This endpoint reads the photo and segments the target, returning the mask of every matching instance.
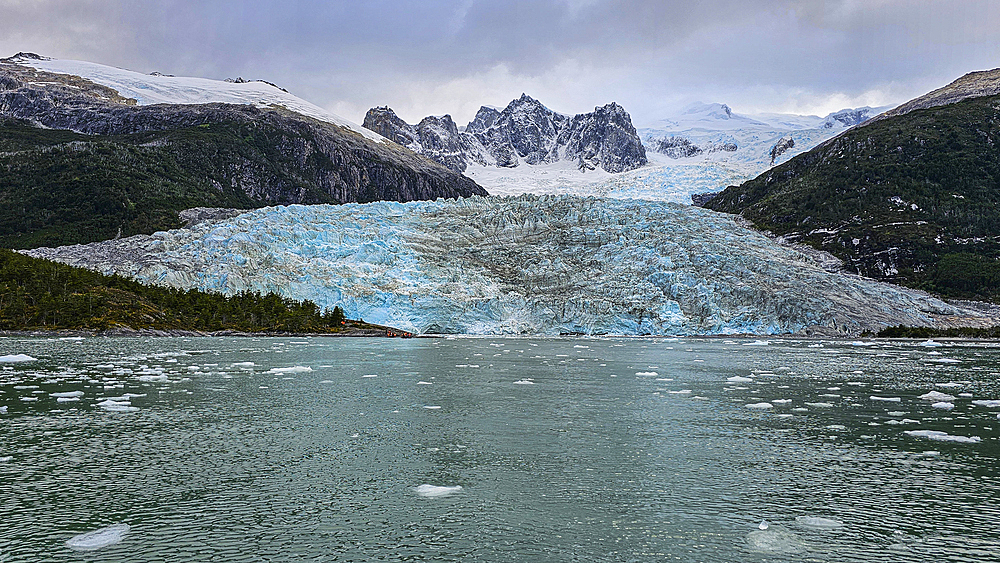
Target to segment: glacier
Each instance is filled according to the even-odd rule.
[[[308,299],[327,309],[340,305],[348,316],[420,333],[499,334],[555,334],[568,333],[630,335],[819,333],[854,334],[901,323],[918,326],[985,323],[982,315],[914,291],[827,269],[830,257],[781,244],[731,216],[668,202],[542,194],[418,202],[274,207],[251,211],[228,219],[198,223],[187,228],[89,244],[23,251],[29,255],[135,278],[143,282],[235,294],[242,291],[275,292],[293,299]]]

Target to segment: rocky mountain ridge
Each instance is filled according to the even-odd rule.
[[[571,116],[555,112],[523,93],[520,98],[512,101],[502,111],[484,105],[464,130],[460,130],[449,115],[426,117],[416,125],[408,124],[387,107],[372,108],[365,116],[363,126],[459,172],[464,172],[470,164],[508,168],[520,166],[554,163],[563,160],[573,161],[581,171],[600,168],[612,174],[634,169],[647,164],[645,150],[626,111],[615,102],[596,108],[593,112]]]
[[[51,229],[55,239],[40,240],[36,243],[79,242],[179,226],[176,212],[191,206],[258,208],[262,205],[364,202],[383,200],[401,201],[462,197],[487,194],[477,183],[440,165],[367,132],[370,138],[349,128],[276,106],[217,103],[140,105],[111,88],[79,76],[42,71],[27,65],[0,62],[0,162],[6,171],[0,195],[11,204],[0,210],[0,239],[12,246],[31,245],[30,234]],[[67,224],[76,221],[89,225],[80,229]],[[35,186],[45,184],[47,192],[41,195]],[[108,201],[96,207],[94,201]]]

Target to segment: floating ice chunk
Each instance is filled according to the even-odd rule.
[[[275,368],[271,368],[267,373],[275,374],[292,373],[296,373],[309,372],[313,371],[311,367],[305,366],[291,366],[293,367]]]
[[[244,362],[236,362],[231,364],[231,367],[234,367],[242,369],[247,369],[255,367],[255,363],[251,361]]]
[[[970,402],[973,405],[989,408],[1000,408],[1000,400],[975,400]]]
[[[15,354],[13,355],[6,355],[0,356],[0,363],[21,363],[26,362],[37,361],[37,358],[24,354]]]
[[[688,389],[683,389],[685,390],[668,391],[668,394],[688,394],[692,393],[692,390]]]
[[[768,553],[799,554],[806,551],[805,545],[797,535],[787,530],[778,530],[770,528],[766,530],[756,530],[749,533],[746,539],[748,546],[752,551]]]
[[[645,376],[654,377],[658,375],[658,373],[653,371],[649,371],[647,372],[636,372],[635,375],[638,376]]]
[[[513,382],[513,384],[518,385],[532,385],[536,383],[529,378],[524,378],[526,379],[521,379]]]
[[[753,379],[741,376],[733,376],[727,378],[727,382],[738,383],[746,383],[753,382]]]
[[[441,409],[441,406],[433,405],[427,405],[423,407],[423,408],[431,410],[436,410]]]
[[[5,414],[7,413],[8,407],[6,406],[0,406],[0,414]]]
[[[768,346],[769,342],[768,341],[760,340],[756,340],[752,342],[748,342],[741,344],[744,346]]]
[[[363,375],[362,378],[376,378],[379,376],[376,374],[366,374],[368,375]]]
[[[919,399],[938,402],[945,401],[952,401],[956,398],[954,396],[936,391],[932,391],[918,397]]]
[[[9,462],[13,460],[13,456],[3,456],[1,457],[0,458],[0,463],[4,463]]]
[[[58,398],[77,398],[83,396],[85,392],[77,390],[78,391],[50,393],[50,396]]]
[[[822,348],[825,346],[822,344],[811,344],[806,347],[808,348]]]
[[[760,403],[745,404],[745,408],[754,409],[764,410],[773,408],[773,404],[766,402],[762,402]]]
[[[957,359],[951,358],[935,358],[931,359],[928,359],[924,361],[935,363],[949,364],[953,364],[962,363],[962,361]]]
[[[808,412],[808,409],[803,407],[798,407],[791,409],[794,412]]]
[[[439,498],[448,496],[459,492],[464,488],[460,485],[452,486],[438,486],[427,484],[422,484],[413,489],[416,494],[422,497],[429,498]]]
[[[830,530],[843,527],[843,522],[834,519],[810,516],[800,516],[795,519],[796,524],[806,528],[817,530]]]
[[[430,385],[434,384],[431,382],[423,381],[419,381],[418,380],[417,385]]]
[[[945,410],[952,410],[955,405],[951,402],[942,401],[940,402],[936,402],[931,405],[932,408],[940,409]]]
[[[858,341],[852,341],[849,345],[860,347],[866,347],[871,346],[875,343],[870,342]]]
[[[588,349],[589,347],[590,346],[580,345],[574,345],[574,348],[584,349]]]
[[[952,388],[961,387],[962,385],[961,383],[953,382],[947,382],[943,383],[937,383],[933,384],[937,387],[946,388]]]
[[[819,408],[831,408],[835,405],[827,402],[804,402],[805,405],[814,407]]]
[[[59,397],[55,400],[60,403],[69,402],[76,402],[80,401],[80,397]]]
[[[834,425],[829,425],[825,426],[826,429],[837,430],[846,430],[846,426],[837,424],[832,424]]]
[[[771,401],[771,402],[775,404],[787,404],[792,402],[792,400],[790,399],[775,399]]]
[[[892,402],[897,403],[901,402],[901,397],[888,397],[874,396],[870,396],[870,400],[875,401],[888,402]]]
[[[141,375],[137,377],[138,381],[143,382],[168,382],[169,380],[168,376],[164,374],[160,374],[158,375]]]
[[[20,397],[20,400],[24,402],[34,402],[38,400],[37,397],[29,397],[25,396],[27,397]]]
[[[130,402],[126,401],[116,401],[111,399],[107,399],[96,404],[106,411],[119,412],[134,412],[140,409],[137,407],[131,406]]]
[[[768,523],[765,518],[765,520],[762,520],[758,527],[761,530],[766,530],[770,527]]]
[[[120,523],[96,530],[75,536],[66,541],[66,545],[71,549],[78,551],[93,551],[122,542],[126,534],[131,530],[128,524]]]
[[[919,344],[919,346],[928,347],[939,347],[943,345],[943,344],[937,342],[932,339],[928,339],[928,340],[923,342]]]
[[[915,437],[920,437],[937,441],[947,441],[963,443],[977,443],[981,441],[981,438],[976,436],[960,436],[947,434],[946,432],[929,430],[915,430],[911,431],[904,431],[905,434]]]

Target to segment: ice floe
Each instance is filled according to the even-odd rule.
[[[945,401],[936,402],[931,405],[932,408],[940,409],[945,410],[951,410],[955,407],[954,403]]]
[[[449,496],[457,493],[463,490],[463,487],[459,485],[451,486],[439,486],[427,484],[422,484],[413,489],[416,494],[422,497],[429,498],[437,498]]]
[[[58,398],[76,398],[84,396],[85,393],[82,391],[76,390],[78,391],[64,392],[59,392],[51,393],[50,396]]]
[[[764,410],[773,408],[773,404],[766,402],[761,402],[759,403],[745,404],[745,408],[753,409]]]
[[[654,377],[658,375],[658,373],[654,371],[642,371],[640,372],[636,372],[635,375],[638,376],[650,377]]]
[[[746,383],[753,382],[753,379],[741,376],[733,376],[727,378],[727,381],[733,383]]]
[[[870,396],[870,400],[875,401],[888,402],[892,402],[897,403],[901,402],[901,397],[888,397],[874,396]]]
[[[0,356],[0,363],[21,363],[28,362],[37,361],[37,359],[29,355],[23,354],[16,354],[12,355],[6,355]]]
[[[533,385],[536,383],[529,378],[524,378],[526,379],[521,379],[513,382],[513,384],[518,385]]]
[[[835,405],[827,402],[805,402],[804,404],[808,406],[819,408],[831,408]]]
[[[929,401],[942,402],[949,402],[954,400],[956,398],[954,396],[936,391],[931,391],[927,393],[918,397],[920,399]]]
[[[805,544],[797,535],[790,531],[781,529],[777,529],[773,526],[769,526],[767,530],[756,530],[749,533],[746,538],[747,545],[751,551],[766,553],[795,554],[803,553],[807,551]]]
[[[78,551],[93,551],[122,542],[125,536],[131,529],[128,524],[120,523],[96,530],[75,536],[65,542],[68,548]]]
[[[965,436],[951,435],[943,431],[925,430],[904,431],[904,433],[910,436],[923,438],[938,441],[965,443],[976,443],[981,442],[981,438],[977,436]]]
[[[298,373],[309,372],[313,371],[311,367],[305,366],[291,366],[293,367],[275,368],[271,368],[267,373],[275,374],[294,373]]]
[[[799,516],[795,518],[796,524],[803,527],[816,530],[830,530],[843,527],[843,522],[835,519],[811,516]]]
[[[972,405],[984,407],[989,408],[1000,408],[1000,400],[975,400],[971,401]]]

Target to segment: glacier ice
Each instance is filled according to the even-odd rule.
[[[780,244],[729,215],[667,202],[525,195],[422,202],[273,207],[260,209],[217,222],[204,222],[188,228],[83,245],[26,251],[32,255],[169,286],[235,293],[243,291],[276,292],[290,298],[312,300],[325,309],[340,305],[348,316],[420,333],[511,334],[779,334],[814,328],[833,333],[852,334],[898,324],[921,326],[938,325],[949,316],[980,316],[916,291],[824,270],[817,257]]]
[[[78,551],[93,551],[122,542],[125,536],[131,529],[128,524],[120,523],[96,530],[75,536],[66,541],[66,545],[71,549]]]

